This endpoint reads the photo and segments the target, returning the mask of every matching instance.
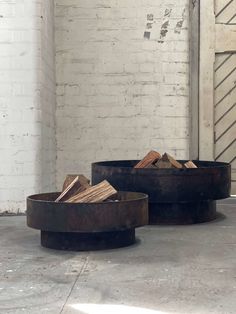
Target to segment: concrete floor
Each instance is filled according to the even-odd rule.
[[[39,242],[39,232],[28,228],[24,216],[18,217],[0,217],[0,267],[0,313],[49,313],[118,314],[169,314],[174,313],[183,314],[236,313],[236,200],[226,200],[217,207],[226,217],[210,223],[188,226],[172,226],[164,227],[147,226],[137,230],[137,236],[140,240],[136,245],[126,248],[115,250],[84,253],[78,253],[57,251],[41,248]]]

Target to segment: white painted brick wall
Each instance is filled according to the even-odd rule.
[[[57,108],[57,183],[59,188],[66,173],[81,173],[90,174],[90,163],[99,160],[140,158],[150,149],[156,149],[162,152],[167,151],[179,158],[188,158],[188,90],[189,63],[188,44],[188,0],[158,0],[55,0],[56,54]]]
[[[106,159],[139,158],[151,148],[163,151],[167,150],[180,158],[188,155],[188,7],[188,0],[165,0],[161,3],[154,0],[55,0],[56,30],[57,115],[55,120],[55,94],[53,24],[53,0],[0,0],[0,156],[0,212],[23,212],[25,208],[25,197],[32,193],[55,190],[55,175],[57,166],[57,185],[60,186],[65,174],[75,172],[89,174],[91,161]],[[57,124],[57,164],[56,166],[55,125]]]
[[[53,0],[32,0],[22,1],[0,0],[0,144],[0,212],[25,212],[25,197],[32,193],[53,189],[55,184],[55,124],[54,120],[55,112],[54,81],[53,26]]]

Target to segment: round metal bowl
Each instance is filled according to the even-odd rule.
[[[92,250],[116,248],[133,244],[135,241],[135,228],[144,225],[148,223],[148,196],[142,193],[128,192],[117,192],[119,193],[108,201],[96,203],[78,203],[54,202],[60,193],[47,193],[34,195],[27,197],[27,224],[29,227],[41,230],[41,244],[46,247],[55,249],[74,250]]]
[[[201,161],[194,161],[198,168],[166,169],[136,169],[132,167],[137,164],[138,160],[123,160],[119,161],[109,161],[97,162],[92,164],[92,183],[95,184],[105,179],[109,181],[116,189],[133,191],[145,193],[149,195],[149,224],[187,224],[203,222],[213,220],[216,216],[216,204],[215,200],[225,198],[230,196],[231,169],[230,164],[221,162]],[[184,160],[178,160],[182,163],[187,162]]]

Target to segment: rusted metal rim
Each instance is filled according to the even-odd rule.
[[[135,229],[129,229],[125,230],[107,232],[87,233],[56,232],[41,231],[41,245],[47,248],[60,250],[83,251],[113,249],[131,245],[135,243]]]
[[[149,224],[154,225],[160,224],[169,225],[180,225],[193,224],[207,222],[214,220],[217,216],[216,207],[216,202],[209,200],[207,201],[192,202],[170,203],[149,203]]]
[[[198,167],[193,169],[138,169],[132,168],[139,160],[120,160],[118,161],[111,161],[97,162],[92,164],[92,183],[95,184],[105,179],[109,181],[117,190],[124,190],[142,192],[149,195],[149,224],[188,224],[204,222],[212,220],[216,218],[216,213],[215,200],[226,198],[230,196],[231,172],[230,164],[221,162],[207,161],[194,161]],[[185,160],[178,160],[184,164]]]
[[[118,161],[113,161],[97,162],[92,164],[92,183],[95,184],[105,179],[109,181],[117,190],[142,192],[149,195],[149,202],[167,203],[206,200],[213,200],[226,198],[230,196],[231,172],[230,164],[221,162],[205,161],[194,161],[198,167],[193,169],[136,169],[132,167],[139,161],[135,160],[122,160]],[[186,162],[183,160],[179,160],[181,163]]]
[[[57,203],[53,202],[60,193],[47,193],[29,196],[27,199],[27,226],[44,231],[55,232],[79,232],[83,233],[117,231],[138,227],[148,223],[148,196],[142,193],[130,192],[119,192],[115,197],[120,201],[116,202],[84,203],[66,203],[62,202]]]
[[[192,160],[197,166],[199,168],[169,168],[171,169],[165,168],[161,169],[149,168],[134,168],[134,166],[141,160],[113,160],[111,161],[100,161],[92,163],[92,168],[94,164],[95,165],[102,167],[117,168],[122,169],[122,172],[126,170],[130,173],[130,168],[132,168],[132,172],[137,173],[146,173],[147,175],[154,171],[158,170],[158,174],[164,174],[169,175],[171,171],[171,173],[175,173],[181,175],[182,175],[183,171],[186,175],[191,175],[192,173],[201,172],[201,169],[209,170],[207,171],[214,170],[217,166],[217,168],[221,168],[230,167],[230,164],[225,162],[198,160]],[[176,160],[179,162],[183,164],[187,162],[189,160]]]

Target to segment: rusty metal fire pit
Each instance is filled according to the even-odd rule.
[[[133,167],[137,164],[138,160],[122,160],[120,161],[111,161],[97,162],[92,164],[92,183],[95,184],[104,179],[108,180],[116,189],[126,190],[147,193],[149,196],[149,224],[188,224],[206,222],[216,218],[216,200],[226,198],[230,196],[230,165],[222,162],[198,161],[194,161],[198,168],[169,169],[134,169]],[[179,160],[183,163],[187,161]]]
[[[41,245],[45,247],[54,249],[82,251],[90,250],[109,249],[132,245],[135,241],[135,228],[144,225],[148,223],[148,196],[142,193],[128,192],[120,192],[108,201],[97,203],[67,203],[63,202],[55,203],[54,200],[58,197],[60,193],[48,193],[29,196],[27,199],[27,224],[29,227],[41,230]]]

